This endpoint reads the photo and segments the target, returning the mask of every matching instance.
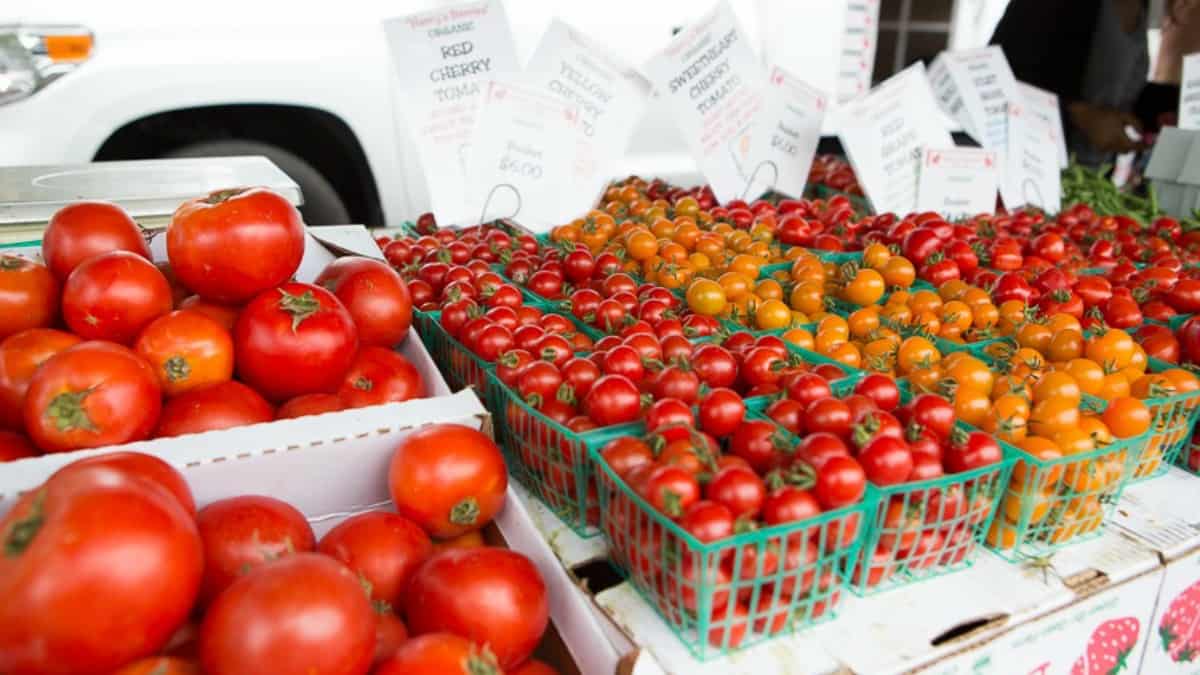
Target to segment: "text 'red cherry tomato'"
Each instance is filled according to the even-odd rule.
[[[358,348],[357,332],[351,316],[333,294],[321,287],[299,283],[289,283],[263,292],[247,305],[240,315],[234,331],[235,359],[238,376],[270,399],[280,401],[303,394],[335,391],[352,363]]]
[[[172,396],[228,380],[232,377],[234,364],[233,341],[229,333],[220,323],[206,315],[193,310],[179,310],[156,318],[141,332],[134,346],[135,351],[147,361],[156,372],[165,395]]]
[[[411,324],[412,302],[405,282],[391,267],[379,261],[359,256],[347,256],[333,260],[318,277],[314,283],[331,291],[344,304],[357,326],[360,344],[391,348],[399,344],[407,335]]]
[[[321,673],[331,675],[354,675],[368,672],[374,657],[376,621],[375,614],[355,574],[332,558],[314,553],[298,553],[261,566],[238,578],[212,603],[201,626],[200,655],[204,672],[237,675],[256,673]]]
[[[398,514],[374,511],[350,517],[328,532],[320,541],[317,550],[342,562],[370,585],[372,599],[385,602],[394,607],[402,600],[404,588],[421,563],[433,553],[433,545],[429,537],[418,525]]]
[[[450,538],[481,528],[491,520],[503,505],[507,486],[506,468],[499,450],[492,440],[477,430],[454,424],[437,424],[419,429],[402,439],[393,453],[388,478],[390,493],[399,513],[415,522],[433,537]]]
[[[129,349],[109,342],[93,341],[79,344],[51,357],[33,374],[23,405],[23,414],[27,433],[37,446],[48,453],[126,443],[147,438],[157,422],[161,409],[161,392],[156,375],[148,364]]]
[[[259,394],[251,388],[239,382],[230,380],[193,390],[170,399],[163,407],[155,433],[155,437],[171,437],[262,423],[272,421],[275,417],[273,407]]]
[[[94,201],[81,201],[67,205],[53,215],[43,234],[42,255],[49,269],[60,282],[64,282],[79,264],[95,256],[115,251],[129,251],[147,260],[151,260],[151,251],[140,228],[121,207],[111,203]]]
[[[0,342],[0,429],[23,430],[24,425],[22,409],[25,396],[30,381],[37,368],[52,356],[81,342],[78,337],[67,332],[51,329],[32,329],[9,336]]]
[[[59,307],[59,283],[46,266],[21,257],[0,254],[0,340],[25,330],[50,326],[57,318]]]
[[[85,339],[107,340],[127,345],[132,344],[144,327],[156,318],[171,311],[172,307],[171,289],[165,277],[153,264],[138,255],[124,251],[116,251],[91,258],[80,264],[70,275],[63,287],[62,308],[64,321],[74,333]]]
[[[416,398],[423,398],[426,394],[424,383],[415,366],[400,354],[388,348],[377,346],[364,346],[357,354],[338,391],[338,395],[346,407],[354,408],[393,402],[401,402]]]
[[[303,223],[297,210],[283,196],[263,188],[238,188],[214,192],[207,196],[186,202],[176,210],[167,229],[166,247],[169,261],[179,281],[200,296],[225,303],[242,303],[289,280],[299,267],[305,247]]]
[[[412,579],[405,593],[405,616],[410,630],[416,635],[446,631],[489,646],[502,668],[512,668],[527,659],[540,641],[548,623],[549,613],[546,586],[538,570],[525,556],[511,550],[486,547],[471,549],[452,549],[438,552],[423,563]]]

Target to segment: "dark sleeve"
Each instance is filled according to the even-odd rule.
[[[1004,52],[1017,79],[1057,94],[1062,106],[1079,99],[1092,39],[1098,17],[1098,2],[1094,0],[1011,0],[991,40],[991,44],[999,45]]]
[[[1163,122],[1163,116],[1170,113],[1177,113],[1179,105],[1180,87],[1176,85],[1150,82],[1143,89],[1135,103],[1133,112],[1141,120],[1144,130],[1154,132],[1159,130]]]

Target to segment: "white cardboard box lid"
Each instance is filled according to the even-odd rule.
[[[1144,542],[1168,560],[1177,559],[1200,547],[1200,478],[1180,468],[1170,467],[1165,475],[1127,487],[1115,509],[1114,521],[1118,526]]]

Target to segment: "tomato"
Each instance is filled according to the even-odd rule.
[[[602,356],[600,365],[603,372],[607,375],[613,375],[622,376],[633,382],[640,382],[645,374],[645,369],[640,356],[635,349],[627,345],[623,344],[609,350]]]
[[[532,273],[528,280],[527,285],[530,291],[542,298],[549,299],[557,299],[562,297],[563,279],[559,273],[550,271],[545,269],[541,269]]]
[[[57,318],[59,310],[59,282],[46,266],[21,257],[0,254],[0,340],[25,330],[50,326]]]
[[[137,452],[122,451],[94,455],[77,460],[57,471],[52,478],[98,466],[112,469],[156,483],[168,491],[187,512],[190,516],[195,514],[195,502],[189,486],[180,472],[165,461],[155,456]]]
[[[0,429],[24,430],[22,407],[29,382],[37,368],[53,355],[79,343],[80,339],[72,334],[52,329],[32,329],[9,336],[0,342]]]
[[[700,499],[700,487],[694,474],[684,468],[669,464],[663,464],[649,471],[641,488],[642,495],[651,506],[672,518],[679,518],[688,507]]]
[[[1176,334],[1179,340],[1183,358],[1188,361],[1196,362],[1200,362],[1200,317],[1193,317],[1188,319],[1177,329]]]
[[[582,401],[582,411],[600,426],[611,426],[635,421],[641,413],[641,396],[635,384],[622,375],[605,375],[597,380]]]
[[[948,438],[953,427],[954,421],[954,408],[943,398],[934,394],[918,394],[906,407],[906,413],[909,420],[934,433],[943,438]]]
[[[49,269],[60,282],[64,282],[75,268],[89,258],[114,251],[129,251],[147,260],[151,260],[151,252],[142,231],[122,208],[112,203],[93,201],[78,201],[65,206],[52,216],[43,234],[42,255]]]
[[[601,454],[607,464],[622,478],[627,477],[635,468],[651,464],[654,459],[654,454],[648,445],[639,439],[628,436],[621,436],[607,443],[601,450]]]
[[[700,401],[698,418],[700,429],[713,436],[719,438],[732,434],[740,426],[744,419],[746,410],[743,398],[728,388],[716,388],[710,390]]]
[[[894,380],[886,375],[875,373],[866,376],[855,385],[854,393],[865,396],[873,401],[880,410],[891,411],[895,409],[899,403],[899,390]]]
[[[144,478],[109,467],[95,466],[54,477],[15,504],[0,520],[0,538],[6,545],[0,562],[0,671],[11,673],[108,673],[134,660],[157,653],[186,619],[195,599],[203,571],[202,547],[191,516],[166,489]]]
[[[981,467],[999,463],[1003,460],[1002,452],[997,442],[988,434],[978,431],[973,431],[964,435],[952,434],[951,441],[944,454],[944,461],[945,470],[951,473],[960,473]]]
[[[258,567],[234,581],[212,604],[205,615],[201,630],[200,647],[201,665],[206,673],[240,674],[263,673],[295,674],[320,672],[332,675],[353,675],[367,672],[374,658],[376,622],[375,614],[355,574],[343,565],[329,557],[311,553],[298,553]]]
[[[421,428],[403,438],[393,452],[388,475],[389,490],[399,513],[415,522],[433,537],[447,538],[483,528],[503,506],[507,481],[507,474],[503,458],[494,442],[476,429],[454,424],[436,424]]]
[[[825,398],[810,403],[805,410],[805,422],[807,430],[811,433],[822,432],[828,432],[843,438],[848,437],[851,429],[852,416],[850,408],[844,401],[833,398]]]
[[[1104,322],[1114,328],[1130,328],[1141,324],[1143,320],[1143,315],[1136,301],[1128,297],[1114,295],[1102,306]]]
[[[1102,420],[1105,424],[1117,438],[1129,438],[1145,432],[1151,426],[1152,416],[1150,410],[1142,401],[1128,397],[1119,397],[1110,401],[1102,416]]]
[[[692,368],[702,382],[713,388],[729,388],[736,382],[738,371],[737,362],[731,353],[724,347],[712,344],[704,344],[697,348],[691,360]],[[1199,350],[1196,355],[1200,356]]]
[[[780,465],[786,457],[782,450],[791,448],[772,422],[759,419],[747,419],[740,424],[733,433],[729,441],[729,452],[746,460],[756,472],[763,474]]]
[[[550,362],[561,369],[564,364],[574,356],[571,343],[563,335],[553,334],[545,334],[536,343],[531,353],[542,359]],[[637,367],[641,366],[640,358],[637,362]]]
[[[415,637],[403,643],[392,656],[384,661],[373,671],[373,675],[504,675],[492,651],[486,647],[482,648],[469,640],[448,632],[435,632]],[[509,670],[509,674],[516,675],[517,671]]]
[[[817,469],[817,478],[814,490],[814,495],[825,510],[836,509],[859,502],[865,492],[866,477],[862,467],[853,457],[839,455],[829,457],[821,467]]]
[[[405,593],[404,607],[407,624],[414,635],[447,631],[489,646],[502,668],[511,668],[526,660],[540,641],[548,623],[549,613],[546,585],[536,567],[524,556],[514,551],[496,548],[444,550],[425,561],[412,579]]]
[[[190,391],[170,399],[163,407],[155,433],[155,437],[170,437],[269,422],[275,418],[275,412],[271,404],[255,391],[240,382],[226,381]]]
[[[433,545],[428,535],[416,524],[402,516],[387,512],[373,511],[350,517],[328,532],[320,541],[317,550],[342,562],[370,586],[370,598],[396,606],[402,601],[405,587],[421,563],[433,553]]]
[[[129,664],[114,672],[113,675],[201,675],[198,665],[191,661],[175,657],[161,656],[154,656],[145,658]]]
[[[1052,263],[1058,262],[1064,258],[1066,254],[1066,246],[1063,238],[1059,235],[1052,232],[1046,232],[1034,238],[1031,243],[1031,250],[1033,254],[1046,260]]]
[[[924,264],[927,259],[945,244],[932,229],[922,227],[909,232],[904,238],[902,246],[903,257],[919,266]]]
[[[890,436],[877,436],[862,447],[857,457],[868,479],[873,483],[880,486],[896,485],[908,480],[913,468],[913,456],[905,441]]]
[[[1178,281],[1167,293],[1165,298],[1172,308],[1182,313],[1195,313],[1200,312],[1200,280],[1186,278]]]
[[[756,519],[761,511],[766,495],[766,486],[751,468],[731,466],[718,470],[704,488],[705,497],[710,500],[727,506],[736,518]]]
[[[651,384],[651,391],[656,398],[676,398],[690,405],[695,403],[699,395],[700,387],[700,381],[698,375],[685,364],[667,366],[658,372]]]
[[[1033,300],[1034,291],[1022,277],[1012,272],[1006,272],[998,278],[995,287],[991,292],[993,302],[998,306],[1010,300],[1019,300],[1027,304]]]
[[[148,364],[129,349],[110,343],[95,341],[79,344],[55,355],[42,364],[31,378],[23,406],[24,425],[32,441],[45,452],[54,452],[122,444],[147,438],[157,421],[161,410],[161,393],[156,374]]]
[[[819,375],[812,373],[805,373],[786,381],[786,388],[788,397],[802,404],[806,409],[811,404],[816,401],[832,397],[832,393],[828,381]]]
[[[545,663],[536,659],[530,659],[514,670],[510,669],[507,675],[559,675],[559,671]]]
[[[214,192],[207,196],[186,202],[176,210],[167,229],[166,246],[170,264],[180,282],[202,297],[226,303],[241,303],[286,282],[298,270],[305,248],[303,223],[297,210],[282,196],[264,188],[237,188]]]
[[[331,394],[318,393],[303,395],[290,399],[281,405],[275,412],[276,420],[289,419],[344,410],[346,406],[338,396]]]
[[[565,362],[561,370],[562,381],[569,386],[576,400],[582,400],[590,391],[595,382],[601,377],[600,368],[590,360],[580,357],[572,357]],[[499,367],[496,372],[499,374]]]
[[[233,343],[229,332],[217,321],[195,310],[180,310],[155,318],[138,337],[133,349],[154,368],[165,395],[172,396],[229,380],[233,372]]]
[[[724,504],[706,500],[702,500],[694,503],[687,508],[680,520],[680,526],[702,542],[707,543],[719,540],[731,536],[735,533],[735,519],[732,511]]]
[[[769,347],[755,347],[746,353],[739,373],[742,380],[751,388],[766,384],[776,384],[782,379],[783,369],[786,364],[786,357],[780,355],[773,349]]]
[[[1074,289],[1075,293],[1080,296],[1086,306],[1090,308],[1103,305],[1112,295],[1112,287],[1109,281],[1103,277],[1085,276],[1079,279]]]
[[[25,436],[17,432],[0,430],[0,463],[12,461],[37,456],[37,451]]]
[[[336,394],[348,409],[426,397],[425,384],[415,367],[404,357],[391,349],[378,346],[364,346],[358,353]]]
[[[799,457],[819,470],[829,458],[836,456],[849,456],[849,449],[844,440],[828,432],[820,432],[805,435],[797,448]]]
[[[85,339],[101,339],[130,345],[145,326],[159,316],[171,311],[172,299],[170,287],[166,279],[154,265],[138,255],[124,251],[118,251],[90,258],[79,265],[64,284],[62,295],[62,308],[64,320],[73,332]]]
[[[201,509],[196,516],[196,522],[204,547],[205,561],[204,576],[199,601],[206,605],[214,600],[240,576],[251,569],[265,565],[282,556],[315,550],[315,539],[311,528],[303,514],[287,503],[268,496],[246,495],[218,500]]]
[[[340,300],[354,320],[361,344],[391,348],[399,344],[407,335],[411,324],[412,300],[405,283],[393,269],[380,261],[358,256],[347,256],[335,260],[326,267],[313,283],[330,291]]]
[[[551,362],[535,360],[522,369],[517,377],[516,388],[522,399],[535,404],[555,397],[563,383],[563,378],[559,370]]]
[[[357,332],[352,317],[332,293],[318,286],[292,282],[262,293],[253,299],[241,313],[234,331],[235,359],[238,376],[269,399],[280,401],[303,394],[335,391],[353,362],[358,348]]]

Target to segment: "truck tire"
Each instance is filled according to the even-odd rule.
[[[299,209],[307,225],[349,224],[350,220],[347,209],[338,193],[322,174],[298,156],[280,147],[253,140],[231,139],[198,142],[181,147],[166,153],[166,158],[184,158],[259,155],[267,157],[299,185],[304,203]]]

